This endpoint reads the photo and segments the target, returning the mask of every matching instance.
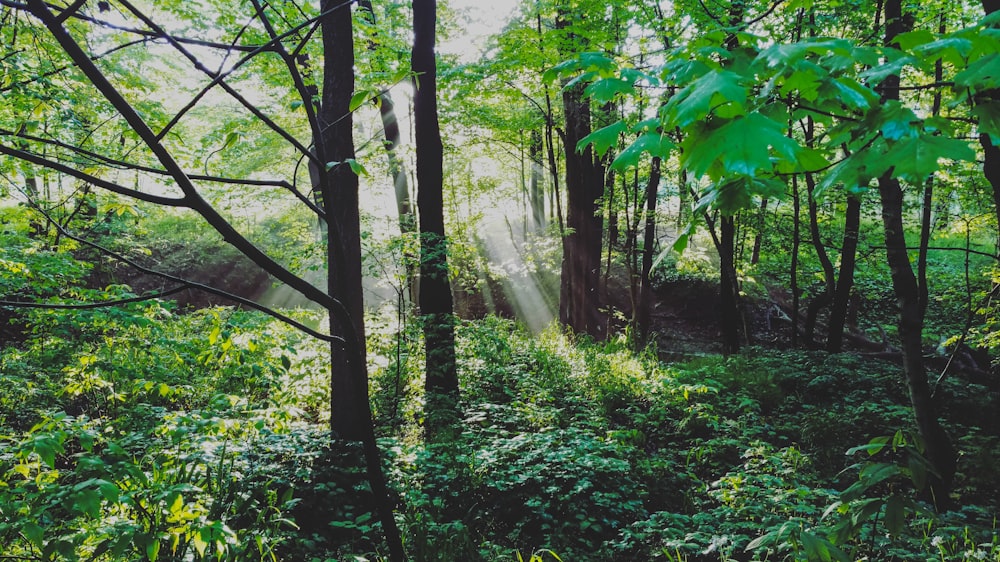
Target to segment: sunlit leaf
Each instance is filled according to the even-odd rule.
[[[610,167],[615,170],[620,171],[637,166],[641,158],[644,154],[649,154],[654,157],[665,158],[669,156],[669,152],[675,145],[667,136],[654,132],[650,132],[639,136],[632,144],[627,147],[615,158]]]
[[[665,110],[674,125],[681,127],[685,127],[706,117],[714,107],[725,105],[732,105],[742,111],[747,101],[747,90],[741,83],[742,77],[735,73],[723,70],[709,73],[699,78],[684,88],[667,103]]]
[[[620,120],[612,124],[592,132],[580,140],[575,147],[578,153],[582,153],[588,145],[593,144],[594,150],[597,156],[603,156],[609,149],[617,144],[620,135],[629,129],[624,122]]]

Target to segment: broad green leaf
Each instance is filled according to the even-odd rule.
[[[798,144],[786,136],[784,125],[757,112],[734,119],[703,136],[690,135],[685,141],[684,163],[695,176],[709,175],[714,180],[726,175],[736,175],[753,176],[761,172],[770,172],[774,166],[771,158],[772,152],[778,157],[791,161],[796,161],[800,148]]]
[[[344,161],[350,166],[350,167],[354,174],[360,176],[368,176],[367,169],[359,162],[355,159],[351,158]]]
[[[191,543],[197,552],[199,556],[203,557],[208,546],[206,538],[210,540],[211,536],[210,529],[200,529],[199,532],[196,532],[191,539]]]
[[[909,51],[918,46],[929,44],[934,41],[935,37],[933,33],[925,29],[918,29],[920,30],[910,31],[896,35],[895,40],[901,50],[905,51]]]
[[[887,529],[892,536],[899,536],[903,529],[904,525],[904,502],[902,497],[897,494],[892,494],[885,504],[884,521]]]
[[[921,183],[931,174],[939,169],[939,159],[945,159],[971,161],[975,159],[975,152],[966,141],[962,140],[924,134],[916,137],[906,138],[890,145],[888,152],[884,155],[884,159],[894,165],[893,176],[913,183]]]
[[[844,454],[850,456],[860,451],[866,451],[870,457],[881,452],[890,441],[890,437],[886,436],[880,436],[874,438],[867,444],[851,448]]]
[[[623,150],[614,160],[611,165],[611,169],[618,171],[622,171],[631,167],[637,167],[642,156],[647,153],[654,157],[667,158],[669,155],[670,150],[674,147],[674,143],[666,136],[655,132],[650,132],[641,135],[630,145]]]
[[[890,76],[898,76],[907,66],[920,67],[920,61],[912,56],[904,56],[876,66],[864,72],[859,75],[867,82],[867,86],[874,87],[878,85]]]
[[[22,535],[34,546],[39,550],[42,550],[44,545],[44,531],[42,527],[32,522],[28,522],[23,525],[21,529]]]
[[[908,461],[908,467],[910,472],[910,476],[916,490],[923,490],[927,483],[928,470],[925,464],[915,454],[910,454]]]
[[[604,78],[596,81],[587,86],[584,91],[585,95],[600,103],[607,103],[613,100],[620,94],[630,94],[635,92],[634,83],[617,78]]]
[[[991,54],[971,64],[964,70],[955,75],[954,80],[957,87],[969,89],[973,93],[977,93],[982,91],[1000,87],[1000,54]]]
[[[933,62],[938,59],[956,66],[963,65],[970,54],[974,45],[970,39],[963,37],[947,37],[917,46],[913,49],[916,54],[925,57],[928,62]]]
[[[378,93],[368,89],[355,91],[349,103],[349,111],[354,111],[368,101],[378,96]]]
[[[747,89],[741,84],[742,76],[732,72],[723,70],[707,73],[684,88],[666,104],[665,111],[674,126],[685,127],[697,121],[704,119],[713,109],[723,105],[731,105],[743,112],[747,101]]]
[[[871,90],[852,79],[844,77],[839,77],[830,82],[836,92],[836,97],[841,100],[844,104],[853,109],[862,110],[868,110],[873,104],[878,102],[878,95]]]
[[[620,134],[626,132],[628,128],[624,121],[620,120],[612,124],[592,132],[580,140],[576,146],[576,151],[582,154],[588,145],[593,144],[595,153],[599,156],[603,156],[611,147],[617,145]]]
[[[875,117],[879,124],[879,128],[883,136],[888,140],[895,141],[905,137],[918,135],[919,131],[920,120],[913,111],[896,100],[892,100],[884,105],[877,111]]]
[[[96,479],[95,483],[106,500],[111,503],[117,503],[120,496],[120,491],[118,487],[115,483],[101,479]]]
[[[875,152],[863,151],[854,153],[831,168],[819,183],[813,194],[814,199],[821,200],[826,191],[840,184],[846,192],[858,195],[865,193],[869,188],[871,181],[885,173],[892,164]]]

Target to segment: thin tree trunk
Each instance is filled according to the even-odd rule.
[[[431,436],[457,421],[459,392],[455,354],[453,304],[447,264],[447,243],[444,226],[443,199],[443,150],[437,114],[435,44],[436,22],[436,0],[413,0],[414,40],[412,55],[412,68],[419,80],[415,81],[414,110],[417,168],[418,202],[421,243],[420,256],[420,299],[426,350],[425,405],[426,429]]]
[[[820,310],[830,305],[833,299],[835,292],[834,286],[835,274],[833,265],[822,242],[818,220],[818,206],[814,196],[816,186],[814,176],[807,172],[805,178],[807,189],[807,198],[810,233],[812,243],[823,270],[824,280],[824,291],[815,297],[808,305],[803,334],[807,346],[816,346],[815,333],[816,320]],[[812,129],[811,119],[806,131]]]
[[[735,276],[735,236],[736,228],[734,216],[723,216],[720,221],[720,231],[718,248],[720,257],[720,326],[722,334],[723,354],[730,355],[738,353],[740,348],[740,326],[742,322],[739,308],[738,287],[738,282]]]
[[[793,224],[792,247],[790,270],[790,288],[792,295],[792,318],[791,345],[794,349],[798,344],[800,299],[798,283],[798,271],[799,251],[801,244],[801,228],[800,224],[801,204],[797,175],[792,175],[793,214]]]
[[[854,278],[861,214],[861,201],[860,197],[849,195],[847,199],[843,244],[841,253],[840,268],[830,314],[826,350],[832,353],[838,353],[842,350],[843,335]]]
[[[949,438],[940,424],[933,403],[923,359],[922,345],[923,313],[920,303],[920,290],[909,260],[903,228],[903,194],[899,181],[891,176],[891,170],[878,179],[886,241],[886,251],[894,289],[900,309],[899,332],[902,348],[904,373],[918,429],[925,446],[926,456],[938,472],[929,479],[932,498],[938,509],[947,508],[952,480],[956,469],[956,455]],[[900,0],[885,0],[886,34],[885,45],[893,46],[898,35],[906,30]],[[883,83],[883,101],[899,99],[899,75],[891,75]]]
[[[320,183],[321,202],[327,217],[327,235],[328,293],[345,304],[360,342],[365,340],[361,265],[360,220],[358,205],[358,178],[346,161],[354,158],[353,123],[349,106],[354,89],[353,54],[353,31],[350,11],[342,9],[331,10],[335,2],[325,0],[322,9],[329,12],[321,21],[325,53],[322,98],[318,115],[320,136],[315,139],[317,155],[321,161],[334,163]],[[370,425],[366,404],[358,404],[356,397],[367,393],[367,375],[365,365],[348,365],[347,357],[332,345],[331,428],[344,439],[361,441],[365,425]],[[346,329],[331,320],[331,330],[340,335]]]
[[[543,232],[546,226],[545,215],[543,175],[542,157],[543,143],[542,135],[539,130],[532,128],[530,135],[529,148],[530,172],[529,197],[534,230],[539,233]]]
[[[750,263],[755,265],[759,262],[763,236],[763,231],[766,221],[766,213],[769,199],[763,198],[760,205],[754,240],[752,248]]]
[[[653,157],[648,181],[645,191],[645,223],[643,241],[639,297],[635,313],[636,339],[637,347],[642,348],[648,343],[651,331],[650,321],[652,302],[652,294],[651,273],[656,232],[656,212],[657,196],[661,174],[661,161],[660,157]]]

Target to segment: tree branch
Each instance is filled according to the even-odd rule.
[[[115,183],[105,180],[63,164],[26,151],[0,144],[0,153],[63,173],[115,193],[154,204],[172,207],[186,207],[189,201],[187,197],[175,198],[151,194],[125,187]]]
[[[344,329],[344,347],[351,349],[361,349],[360,334],[354,331],[351,316],[343,303],[287,269],[254,245],[240,233],[200,195],[188,176],[138,113],[104,75],[63,27],[58,24],[42,0],[30,0],[30,11],[43,22],[69,57],[78,63],[82,71],[103,96],[119,111],[133,130],[151,150],[174,179],[184,194],[187,206],[202,216],[224,239],[265,271],[309,299],[329,310],[333,321],[338,322]],[[254,303],[249,306],[261,306]]]
[[[117,306],[156,299],[172,295],[188,289],[192,287],[187,284],[182,284],[170,289],[131,297],[112,300],[78,304],[48,303],[12,301],[0,300],[0,307],[7,308],[55,309],[75,310],[104,308]]]

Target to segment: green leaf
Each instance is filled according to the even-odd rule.
[[[903,530],[904,524],[904,499],[896,493],[890,496],[885,505],[884,522],[891,536],[899,536]]]
[[[617,78],[606,78],[595,81],[585,88],[584,93],[599,103],[607,103],[613,100],[620,94],[630,94],[635,92],[634,83],[632,82]]]
[[[747,89],[740,83],[742,79],[740,75],[730,71],[721,70],[707,73],[694,81],[679,92],[667,103],[664,109],[671,120],[672,124],[683,128],[695,122],[703,119],[716,107],[726,105],[732,105],[741,112],[745,110],[747,99]]]
[[[831,168],[818,185],[813,194],[814,199],[821,200],[826,191],[837,185],[842,185],[845,191],[852,194],[861,195],[867,191],[872,180],[880,176],[889,169],[891,163],[875,152],[863,151],[854,153]]]
[[[922,183],[931,174],[939,169],[939,159],[947,159],[965,161],[971,161],[975,159],[975,152],[966,141],[924,134],[916,137],[906,138],[892,144],[884,156],[885,160],[894,164],[893,176],[913,183]]]
[[[979,121],[979,132],[987,134],[994,140],[994,144],[998,144],[997,141],[1000,137],[1000,102],[995,101],[979,102],[972,110],[973,115],[977,117]]]
[[[925,57],[930,62],[940,59],[944,62],[960,67],[964,65],[973,47],[972,41],[963,37],[947,37],[938,40],[929,42],[915,47],[914,52]]]
[[[840,99],[840,101],[852,109],[863,110],[869,109],[873,104],[878,102],[879,98],[872,90],[852,79],[842,77],[831,80],[831,84],[836,92],[835,98]]]
[[[365,167],[359,162],[355,159],[351,158],[344,161],[350,166],[350,167],[354,174],[360,176],[368,176],[368,173]]]
[[[42,527],[32,522],[28,522],[23,525],[21,529],[21,534],[34,546],[39,550],[43,550],[44,542],[43,538],[44,534],[44,531]]]
[[[925,29],[918,30],[907,32],[896,35],[895,40],[901,50],[906,51],[911,50],[920,45],[924,45],[933,41],[935,37],[933,33]]]
[[[349,103],[349,111],[353,112],[366,102],[376,97],[379,94],[369,89],[355,91]]]
[[[993,54],[984,57],[971,64],[964,70],[955,75],[954,80],[956,87],[968,89],[974,94],[986,90],[997,88],[1000,84],[1000,54]]]
[[[871,457],[883,450],[891,438],[888,436],[880,436],[874,438],[867,444],[851,448],[844,454],[850,456],[860,451],[866,451]]]
[[[101,479],[96,479],[95,483],[106,500],[111,503],[116,503],[119,501],[120,491],[118,487],[115,483]]]
[[[665,135],[655,132],[650,132],[641,135],[630,145],[623,150],[614,160],[611,165],[611,169],[618,171],[622,171],[632,167],[637,167],[639,161],[643,154],[649,154],[654,157],[667,158],[671,149],[676,145]]]
[[[628,128],[624,121],[620,120],[612,124],[597,130],[587,135],[578,142],[575,149],[579,153],[583,153],[588,145],[593,144],[596,155],[600,157],[604,155],[609,149],[617,144],[620,134],[624,133]]]
[[[876,112],[876,118],[880,123],[879,128],[884,138],[893,141],[919,134],[920,119],[916,116],[912,110],[895,100],[891,100]]]
[[[784,125],[756,111],[744,117],[739,117],[703,136],[689,135],[684,144],[685,151],[683,155],[684,163],[696,177],[707,174],[714,179],[729,175],[753,176],[763,171],[770,172],[774,167],[771,158],[772,150],[778,156],[794,162],[797,158],[800,148],[796,142],[786,136]]]

